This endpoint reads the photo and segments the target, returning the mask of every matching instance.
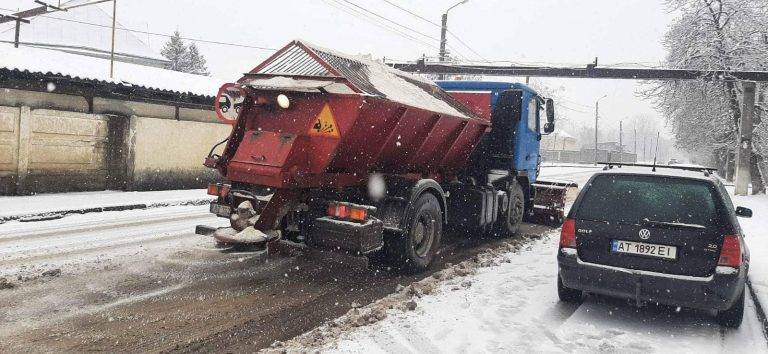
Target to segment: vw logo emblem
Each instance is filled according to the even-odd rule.
[[[650,231],[647,229],[641,229],[639,232],[639,237],[644,240],[648,240],[650,237]]]

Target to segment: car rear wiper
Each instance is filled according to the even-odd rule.
[[[692,224],[672,222],[658,221],[645,219],[641,221],[641,224],[647,226],[659,227],[674,228],[698,229],[706,229],[706,226],[701,225],[697,224]]]

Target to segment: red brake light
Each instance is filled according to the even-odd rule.
[[[561,233],[560,238],[559,246],[562,248],[576,248],[576,236],[575,219],[566,219],[563,224]]]
[[[723,266],[727,266],[735,268],[740,266],[742,262],[742,257],[740,241],[737,235],[726,235],[724,237],[719,260],[718,265]]]

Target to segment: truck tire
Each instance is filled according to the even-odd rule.
[[[515,235],[519,230],[521,224],[525,213],[525,199],[523,191],[519,183],[515,182],[509,187],[508,193],[509,197],[505,215],[499,220],[499,227],[501,235],[511,236]]]
[[[741,325],[744,311],[745,293],[744,289],[742,289],[741,294],[734,304],[728,309],[721,311],[717,312],[716,318],[717,322],[722,326],[730,328],[737,328]]]
[[[402,235],[391,235],[384,244],[387,257],[391,265],[400,270],[412,272],[423,271],[429,267],[439,247],[442,234],[443,216],[438,199],[430,193],[423,193],[415,202],[407,218],[411,223]]]

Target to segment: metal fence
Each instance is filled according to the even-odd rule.
[[[595,160],[595,149],[582,149],[580,150],[542,150],[541,153],[542,161],[547,162],[582,163],[593,163]],[[632,153],[597,149],[597,161],[606,162],[626,162],[633,163],[637,162],[636,154]]]

